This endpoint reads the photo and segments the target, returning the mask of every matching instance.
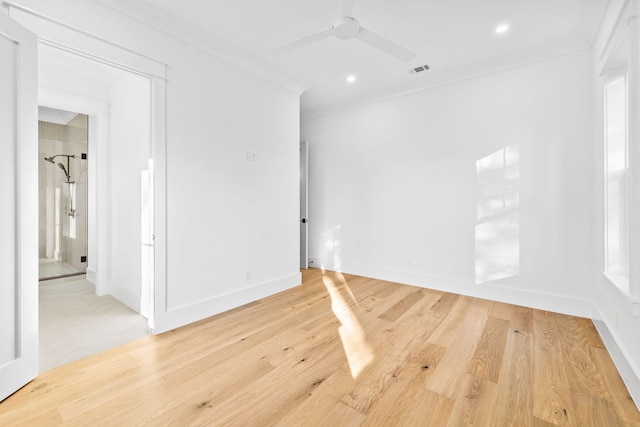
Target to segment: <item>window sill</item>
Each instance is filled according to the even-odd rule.
[[[602,274],[605,279],[605,281],[609,283],[611,287],[615,288],[618,293],[628,301],[634,304],[640,304],[640,299],[631,295],[629,292],[630,286],[628,278],[623,276],[613,274],[605,272],[602,272]]]

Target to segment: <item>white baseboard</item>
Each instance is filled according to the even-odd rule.
[[[592,320],[601,337],[628,390],[636,405],[640,410],[640,370],[630,361],[634,360],[628,356],[622,347],[618,344],[620,340],[616,339],[612,332],[613,329],[608,326],[606,319],[604,319],[600,311],[599,316],[601,320]],[[596,310],[598,310],[596,305]]]
[[[134,294],[120,286],[114,282],[109,282],[107,285],[107,294],[112,296],[119,301],[133,310],[137,313],[140,313],[140,297]]]
[[[593,304],[591,300],[571,297],[563,295],[531,291],[493,284],[479,284],[466,280],[431,275],[409,271],[399,270],[355,263],[342,263],[339,270],[343,272],[372,278],[417,286],[424,288],[454,293],[538,309],[587,318],[591,318],[593,311]],[[329,260],[313,258],[311,266],[320,268],[323,266],[330,270],[337,270]]]
[[[97,273],[95,270],[87,268],[86,271],[86,280],[87,280],[94,285],[96,285],[97,277]]]
[[[247,287],[222,294],[191,304],[177,307],[162,313],[160,307],[156,307],[156,323],[152,333],[157,334],[197,321],[260,299],[291,288],[301,284],[302,280],[301,273],[297,272],[290,275],[252,285]]]

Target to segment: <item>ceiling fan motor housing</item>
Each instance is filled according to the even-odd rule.
[[[333,32],[335,36],[343,40],[347,40],[355,38],[358,34],[360,29],[360,25],[356,19],[349,17],[341,17],[336,20],[333,26]]]

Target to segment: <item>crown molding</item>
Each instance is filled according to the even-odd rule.
[[[602,26],[607,9],[609,8],[610,0],[600,1],[602,0],[586,0],[582,18],[578,29],[578,33],[592,48]]]
[[[134,20],[210,54],[248,72],[299,95],[309,87],[289,75],[274,67],[268,65],[244,49],[220,38],[214,38],[208,35],[173,16],[143,1],[111,0],[93,0],[101,5],[124,15]]]

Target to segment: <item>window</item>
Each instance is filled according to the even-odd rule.
[[[603,133],[604,141],[603,160],[604,212],[603,231],[604,254],[603,262],[604,274],[621,292],[629,297],[635,296],[638,290],[637,261],[640,245],[630,236],[638,236],[637,222],[639,203],[637,192],[638,188],[638,159],[632,155],[636,149],[638,136],[633,131],[636,127],[637,118],[636,103],[638,96],[636,88],[637,24],[632,18],[621,21],[612,34],[603,57],[602,71],[603,81]],[[631,17],[634,11],[628,7],[622,14]]]
[[[628,199],[629,162],[628,137],[628,87],[626,69],[610,71],[605,75],[605,157],[605,264],[605,272],[613,279],[614,283],[627,293],[629,292],[629,273],[628,262],[629,258]]]

